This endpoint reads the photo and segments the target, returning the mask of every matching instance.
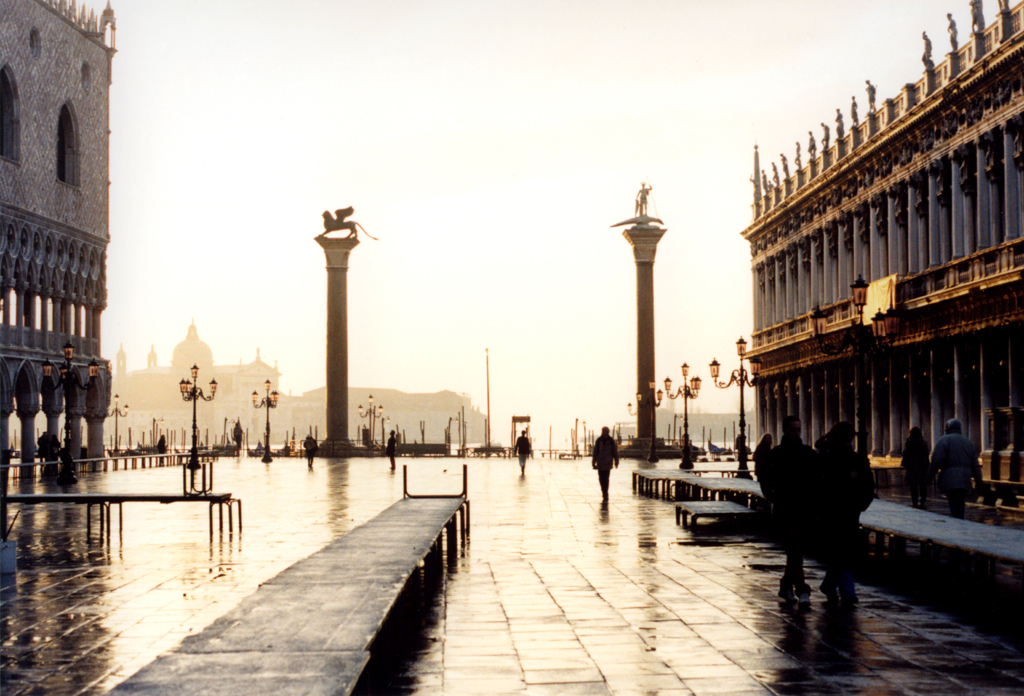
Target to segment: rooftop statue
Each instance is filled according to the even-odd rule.
[[[780,153],[781,160],[783,169],[783,176],[787,181],[790,177],[790,171],[788,161],[784,154]]]
[[[844,138],[845,132],[843,117],[841,109],[837,108],[836,111],[836,132],[837,140],[841,140]]]
[[[763,169],[761,173],[763,188],[764,193],[765,191],[765,195],[768,195],[771,187],[770,187],[768,179],[764,170]]]
[[[779,188],[781,183],[777,167],[774,161],[771,166],[773,171],[773,179],[772,179],[775,188]]]
[[[868,113],[873,115],[876,111],[876,88],[869,80],[865,80],[869,106]]]
[[[983,14],[982,0],[970,0],[969,5],[971,10],[972,24],[972,31],[975,33],[980,33],[984,31],[985,27],[985,22]]]
[[[796,168],[798,171],[802,169],[801,154],[801,146],[798,140],[795,144],[796,145],[795,164]]]
[[[924,52],[922,57],[922,61],[927,71],[928,70],[934,70],[934,64],[932,60],[932,44],[925,31],[922,34],[922,38],[924,42]]]
[[[812,131],[809,131],[808,153],[811,160],[815,159],[817,150],[816,146],[816,142]]]
[[[1000,13],[1005,13],[1010,11],[1009,0],[998,0],[998,4]]]
[[[956,22],[953,18],[951,13],[947,13],[947,18],[949,21],[948,31],[950,39],[951,51],[955,53],[958,49],[958,34]]]
[[[823,129],[822,146],[823,151],[827,151],[829,148],[830,132],[829,128],[825,123],[820,123]]]
[[[357,238],[357,228],[373,240],[377,239],[368,234],[361,224],[355,221],[345,220],[354,212],[354,208],[350,206],[346,208],[336,210],[333,218],[329,211],[324,211],[322,215],[323,217],[325,231],[319,236],[326,236],[329,232],[348,230],[349,234],[347,238]]]
[[[851,112],[851,121],[853,126],[857,126],[859,124],[858,111],[858,107],[855,96],[852,97]]]

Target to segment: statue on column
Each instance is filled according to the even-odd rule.
[[[859,124],[858,111],[858,107],[855,96],[852,97],[851,110],[851,124],[855,127]]]
[[[346,220],[354,211],[354,207],[350,206],[349,207],[336,210],[333,217],[328,210],[322,213],[325,231],[319,236],[324,237],[331,232],[336,231],[349,230],[349,235],[345,238],[357,238],[358,230],[362,230],[364,234],[371,239],[376,240],[357,221]]]
[[[801,146],[798,140],[795,144],[796,145],[795,164],[797,170],[799,171],[802,169],[801,154]]]
[[[809,157],[812,161],[816,158],[816,142],[812,131],[809,131],[808,151]]]
[[[948,31],[950,39],[951,51],[955,53],[958,49],[958,32],[956,23],[951,13],[947,13],[947,18],[949,22]]]
[[[866,90],[868,97],[868,105],[869,103],[868,113],[873,115],[876,111],[876,87],[868,80],[866,80]]]
[[[934,64],[932,60],[932,44],[925,31],[922,34],[922,38],[924,42],[924,51],[922,59],[925,69],[929,71],[934,70]]]
[[[641,188],[637,195],[635,205],[635,217],[647,216],[647,200],[652,187],[648,186],[646,182],[641,182]]]
[[[971,11],[972,25],[972,31],[976,34],[982,33],[985,28],[985,22],[983,14],[982,0],[969,0],[969,6]]]

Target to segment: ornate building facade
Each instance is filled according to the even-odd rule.
[[[0,177],[0,301],[3,307],[0,328],[0,448],[21,448],[23,459],[33,459],[36,429],[55,433],[66,401],[72,417],[72,452],[82,445],[81,418],[88,424],[87,442],[90,455],[102,454],[104,420],[110,392],[109,365],[101,353],[101,316],[106,304],[106,248],[108,243],[109,129],[109,93],[114,45],[114,15],[109,5],[101,14],[69,0],[0,0]],[[87,382],[86,365],[94,359],[103,365],[96,387],[85,392],[70,387],[64,395],[43,377],[42,365],[62,363],[62,346],[69,341],[76,347],[73,366]],[[9,420],[15,412],[20,422],[21,443],[9,443]],[[37,429],[36,418],[42,409],[46,424]]]
[[[858,391],[869,392],[867,423],[869,450],[872,457],[898,456],[910,427],[919,426],[932,444],[942,434],[944,421],[955,416],[981,451],[1007,447],[1005,428],[1024,405],[1024,94],[1024,3],[1000,9],[990,27],[976,15],[966,45],[959,46],[955,24],[950,25],[950,52],[936,65],[929,38],[924,38],[923,76],[877,104],[873,85],[867,84],[867,114],[860,121],[855,100],[849,113],[849,129],[838,109],[833,143],[826,125],[819,143],[812,134],[802,162],[798,143],[793,174],[783,158],[783,176],[768,177],[761,169],[755,146],[753,222],[742,234],[750,244],[753,261],[754,332],[750,354],[763,360],[758,395],[758,429],[779,436],[783,416],[796,413],[804,423],[804,440],[812,442],[839,420],[855,422]],[[826,356],[815,337],[812,315],[818,308],[828,316],[824,341],[834,340],[856,320],[850,287],[859,276],[870,284],[865,324],[877,311],[897,310],[902,324],[894,341],[862,362],[853,351]],[[1019,479],[1020,471],[986,471],[986,477]],[[859,365],[868,373],[857,379]]]

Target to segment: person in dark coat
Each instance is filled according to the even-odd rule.
[[[799,601],[802,606],[810,605],[810,588],[805,579],[803,568],[803,557],[809,536],[815,525],[815,509],[819,488],[820,471],[818,465],[818,456],[811,447],[804,444],[801,438],[801,423],[799,417],[790,414],[782,421],[783,436],[779,445],[771,451],[761,479],[761,488],[772,505],[773,513],[781,528],[786,555],[786,569],[780,581],[779,596],[788,602]]]
[[[824,580],[820,588],[831,604],[839,600],[846,606],[858,603],[852,575],[852,569],[861,540],[859,516],[871,503],[875,496],[874,480],[867,457],[856,452],[853,446],[856,433],[852,423],[840,422],[830,431],[827,450],[822,458],[822,486],[820,496],[820,526],[824,541],[823,547],[828,566]]]
[[[303,446],[306,455],[308,468],[313,469],[313,461],[318,450],[318,443],[311,433],[303,440]]]
[[[952,517],[964,519],[966,498],[971,492],[972,478],[979,489],[983,486],[982,472],[980,466],[977,451],[972,441],[963,435],[960,420],[950,419],[945,425],[945,434],[936,443],[926,478],[926,483],[930,483],[938,473],[938,485],[941,492],[947,497]]]
[[[514,447],[514,451],[518,456],[519,463],[521,468],[521,474],[525,474],[525,466],[527,458],[531,455],[532,449],[526,430],[522,430],[520,436],[517,440]]]
[[[618,448],[615,441],[610,434],[610,430],[607,426],[602,428],[602,434],[594,443],[592,450],[592,465],[598,472],[600,486],[602,491],[603,501],[607,502],[609,498],[609,488],[610,472],[613,467],[618,468],[619,464]]]
[[[396,462],[395,460],[397,444],[395,431],[391,430],[386,446],[385,454],[389,457],[391,470],[395,470],[396,466]]]
[[[930,462],[928,444],[925,440],[919,427],[913,426],[910,431],[903,450],[901,465],[905,470],[906,480],[910,487],[912,503],[913,507],[926,508],[927,492],[926,477]]]

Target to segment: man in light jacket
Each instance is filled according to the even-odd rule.
[[[944,426],[945,435],[936,442],[926,480],[930,484],[938,473],[938,486],[949,502],[951,517],[963,519],[965,514],[965,499],[971,491],[971,483],[972,477],[979,489],[983,486],[982,475],[977,451],[972,441],[963,435],[961,424],[957,419],[950,419]]]
[[[616,469],[619,465],[619,457],[616,442],[610,435],[609,427],[603,427],[601,436],[594,442],[592,453],[592,468],[597,469],[604,502],[609,500],[608,490],[610,474],[613,464]]]

